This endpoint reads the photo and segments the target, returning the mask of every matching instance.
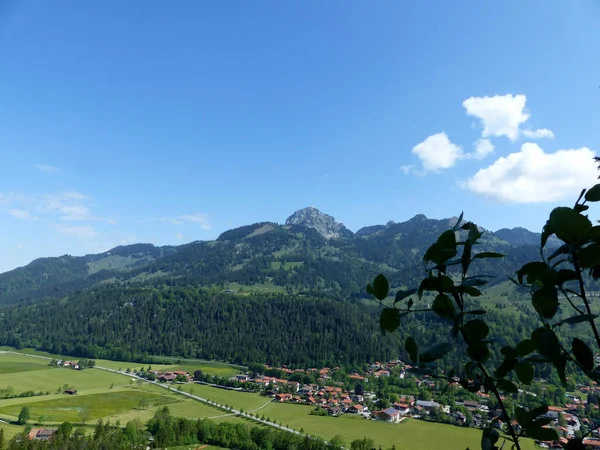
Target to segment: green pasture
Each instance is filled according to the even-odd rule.
[[[81,422],[80,411],[88,411],[88,421],[108,416],[117,412],[131,410],[139,407],[140,402],[144,397],[152,406],[168,404],[178,400],[171,395],[160,395],[145,391],[131,389],[97,394],[66,396],[56,396],[50,399],[27,402],[32,420],[36,420],[43,416],[47,422],[59,423],[65,421],[69,421],[74,423]],[[7,405],[0,404],[0,415],[17,419],[23,405],[18,403]]]
[[[204,373],[214,376],[218,376],[226,378],[230,378],[241,372],[240,370],[225,364],[205,362],[199,363],[185,362],[181,364],[168,366],[163,370],[173,371],[180,370],[188,372],[192,375],[196,370],[200,370]]]
[[[481,430],[466,428],[411,419],[399,424],[389,424],[349,415],[343,415],[339,417],[325,417],[308,415],[312,407],[301,405],[272,403],[260,411],[267,417],[297,430],[304,429],[305,432],[328,440],[337,435],[342,436],[348,446],[352,440],[368,437],[373,439],[377,445],[387,448],[395,445],[397,449],[416,450],[463,450],[467,448],[480,448]],[[524,440],[522,449],[535,449],[535,444],[530,440]]]
[[[23,432],[25,427],[21,426],[13,425],[2,423],[0,421],[0,429],[4,429],[4,438],[6,443],[8,441],[18,434]]]
[[[78,390],[79,394],[91,393],[95,391],[107,389],[112,385],[116,387],[129,385],[127,378],[117,374],[96,369],[88,369],[81,371],[65,368],[50,368],[40,370],[24,372],[17,375],[13,373],[5,374],[0,375],[0,387],[5,388],[12,387],[16,394],[30,390],[55,393],[58,389],[66,385],[71,388]],[[0,359],[0,365],[3,363]]]
[[[241,392],[230,390],[194,383],[190,383],[182,386],[183,390],[198,396],[218,403],[224,405],[228,405],[236,409],[242,409],[246,412],[250,412],[268,403],[272,399],[263,397],[256,393]]]
[[[7,353],[0,353],[0,375],[12,374],[51,369],[48,365],[48,361],[40,358],[35,358],[28,356],[24,356]]]

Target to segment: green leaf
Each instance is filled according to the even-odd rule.
[[[480,290],[474,287],[466,285],[461,284],[458,288],[458,292],[460,292],[464,294],[466,294],[472,297],[481,296],[482,294]]]
[[[495,373],[496,378],[499,379],[503,378],[514,368],[518,361],[515,357],[508,355],[496,370]]]
[[[399,302],[412,295],[416,293],[418,291],[415,289],[409,289],[411,290],[402,291],[398,291],[395,296],[394,304]]]
[[[541,237],[541,248],[543,249],[545,246],[549,238],[554,232],[551,224],[549,219],[544,226],[542,230]]]
[[[520,382],[529,386],[533,380],[534,374],[534,369],[531,363],[526,361],[522,361],[515,366],[515,371]]]
[[[480,252],[473,257],[473,259],[495,258],[501,258],[507,256],[505,255],[500,253],[492,252]]]
[[[467,338],[470,343],[475,343],[482,340],[487,336],[489,332],[489,328],[487,324],[483,320],[479,319],[474,319],[467,322],[463,325],[463,330]]]
[[[446,294],[438,294],[432,304],[432,308],[437,315],[441,317],[446,319],[450,319],[455,318],[456,314],[453,302]]]
[[[557,272],[556,273],[556,282],[559,286],[563,287],[562,286],[565,282],[577,280],[578,278],[577,272],[573,270],[569,269],[562,269]]]
[[[464,243],[464,247],[463,252],[461,256],[461,261],[462,271],[463,275],[466,275],[471,261],[472,243],[469,239]]]
[[[536,346],[535,342],[530,339],[525,339],[517,344],[516,349],[517,353],[521,356],[526,356],[535,351],[536,350]]]
[[[537,419],[532,421],[529,428],[533,428],[542,427],[551,423],[554,421],[552,418],[539,418]]]
[[[538,427],[534,428],[527,428],[526,433],[530,438],[542,441],[553,441],[558,440],[558,434],[556,430],[549,428]]]
[[[535,338],[537,351],[542,355],[554,361],[560,356],[561,352],[560,345],[555,333],[550,330],[544,330],[539,332]]]
[[[481,275],[479,276],[469,277],[463,280],[462,284],[460,285],[467,286],[483,286],[489,283],[489,280],[485,280]]]
[[[502,390],[509,393],[518,393],[518,389],[516,385],[510,381],[505,379],[503,379],[498,382],[498,387]]]
[[[600,184],[597,184],[591,188],[586,192],[585,196],[585,200],[589,202],[596,202],[600,201]]]
[[[418,346],[415,340],[410,335],[405,341],[405,349],[409,356],[411,360],[414,364],[418,364]]]
[[[437,360],[443,356],[447,353],[453,348],[452,344],[448,343],[440,343],[432,347],[421,353],[420,358],[420,362],[432,362]]]
[[[368,284],[366,290],[369,295],[373,295],[374,294],[374,290],[372,285],[370,284]]]
[[[518,354],[515,349],[508,345],[501,347],[501,354],[505,356],[506,357],[512,358],[516,358],[518,355]]]
[[[551,260],[560,255],[567,254],[568,254],[570,250],[570,246],[566,244],[565,244],[561,246],[551,254],[548,258],[548,260]]]
[[[557,357],[557,358],[552,361],[556,369],[563,386],[564,387],[566,387],[567,383],[566,376],[566,372],[567,358],[566,354],[562,353]]]
[[[431,245],[423,257],[423,260],[433,262],[438,265],[442,265],[447,261],[457,255],[457,245],[455,232],[451,230],[447,230],[439,236],[437,242]]]
[[[573,354],[578,363],[587,371],[591,371],[594,367],[594,356],[592,352],[586,344],[578,338],[574,338],[572,342],[572,348]]]
[[[494,450],[496,442],[499,440],[499,433],[497,430],[490,427],[491,428],[485,428],[482,433],[481,444],[481,450]]]
[[[564,448],[566,450],[586,450],[586,446],[583,444],[583,440],[580,438],[573,438],[575,439],[570,439]]]
[[[596,242],[580,250],[579,261],[581,267],[586,268],[592,268],[596,266],[600,265],[600,243]]]
[[[517,272],[517,276],[519,284],[523,284],[524,277],[526,277],[529,284],[534,284],[538,280],[542,281],[547,279],[550,269],[546,263],[537,261],[527,263],[520,268]]]
[[[418,294],[419,300],[422,296],[424,291],[436,291],[437,289],[438,284],[437,282],[437,278],[431,275],[422,280],[419,287],[418,292]]]
[[[389,291],[389,283],[387,279],[383,274],[379,274],[374,280],[373,285],[373,292],[376,298],[380,300],[384,300],[387,296]]]
[[[482,233],[478,230],[478,227],[474,224],[472,223],[469,229],[468,238],[469,241],[473,244],[475,244],[477,240],[481,237]]]
[[[524,428],[531,422],[532,418],[529,412],[523,408],[518,406],[515,410],[515,416],[518,423]]]
[[[464,213],[462,211],[457,220],[457,221],[452,229],[452,231],[456,232],[457,231],[461,228],[461,223],[463,219]]]
[[[392,332],[396,330],[400,325],[400,320],[401,316],[399,310],[392,308],[385,308],[381,311],[380,318],[380,327],[383,332]]]
[[[568,207],[557,207],[551,212],[549,221],[552,229],[558,238],[568,244],[573,244],[575,243],[585,236],[592,227],[591,221],[586,217],[577,212],[573,209]]]
[[[557,289],[553,286],[544,286],[543,288],[535,290],[532,295],[532,303],[537,312],[544,318],[549,319],[553,318],[556,314],[558,310],[559,304],[558,294]]]
[[[583,314],[579,315],[576,315],[560,321],[555,324],[555,326],[557,326],[565,324],[575,324],[584,322],[588,322],[595,319],[599,317],[598,315],[592,314]]]
[[[579,213],[582,212],[586,211],[590,208],[589,207],[588,205],[577,204],[574,206],[574,210]]]
[[[532,419],[532,420],[547,413],[549,409],[547,405],[542,405],[540,406],[535,408],[531,410],[529,414]]]

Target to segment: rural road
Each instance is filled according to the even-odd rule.
[[[141,380],[146,383],[155,385],[175,393],[229,412],[229,414],[214,417],[221,417],[229,415],[235,415],[284,431],[300,435],[308,436],[313,439],[321,439],[278,424],[277,423],[261,419],[257,417],[250,415],[250,413],[244,412],[231,408],[226,408],[222,405],[208,399],[179,390],[169,385],[162,384],[157,381],[153,381],[147,380],[134,374],[99,366],[94,366],[95,369],[103,370]],[[3,353],[10,353],[50,360],[53,358],[38,355],[34,355],[10,351],[0,351]],[[270,401],[250,412],[258,411],[268,405],[272,401]]]
[[[238,415],[240,416],[268,426],[299,435],[301,435],[300,432],[276,423],[258,418],[253,416],[248,413],[232,408],[226,408],[222,405],[208,399],[183,391],[181,391],[169,385],[163,384],[157,381],[153,381],[147,380],[134,374],[98,366],[95,366],[96,369],[104,370],[115,373],[127,376],[134,379],[138,379],[150,384],[153,384],[167,390],[210,405],[229,412],[230,413],[223,416],[232,415]],[[253,411],[261,409],[271,402],[267,402],[266,404]],[[214,416],[217,417],[224,417],[222,416]]]

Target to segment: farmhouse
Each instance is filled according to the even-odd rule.
[[[417,399],[416,404],[417,407],[421,407],[428,411],[436,408],[440,406],[440,404],[434,401],[430,401],[418,400]]]
[[[355,404],[348,408],[348,412],[356,414],[361,413],[366,411],[368,409],[364,406],[359,404]]]
[[[290,401],[292,398],[292,394],[276,394],[275,396],[275,400],[279,402],[283,402]]]
[[[335,407],[329,408],[328,413],[331,416],[335,417],[339,416],[342,412],[340,408],[336,406]]]
[[[176,378],[178,376],[172,373],[165,373],[158,377],[158,380],[162,382],[173,382]]]
[[[55,430],[52,430],[40,428],[34,428],[28,433],[27,438],[27,439],[32,440],[48,440],[52,438],[56,432]]]
[[[373,416],[378,420],[381,420],[389,422],[397,422],[401,419],[401,415],[400,411],[394,408],[389,408],[382,410],[373,412]]]

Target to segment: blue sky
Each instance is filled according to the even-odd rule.
[[[126,243],[174,244],[214,238],[225,229],[264,220],[283,222],[294,210],[313,204],[354,230],[370,224],[407,220],[419,212],[436,219],[460,214],[490,229],[519,226],[539,230],[552,206],[573,202],[580,188],[591,185],[597,173],[588,159],[599,149],[600,63],[596,55],[600,36],[600,5],[594,0],[567,2],[557,0],[485,2],[324,1],[172,2],[146,1],[46,2],[26,1],[3,2],[0,11],[0,150],[0,270],[9,270],[39,257],[98,252]]]

